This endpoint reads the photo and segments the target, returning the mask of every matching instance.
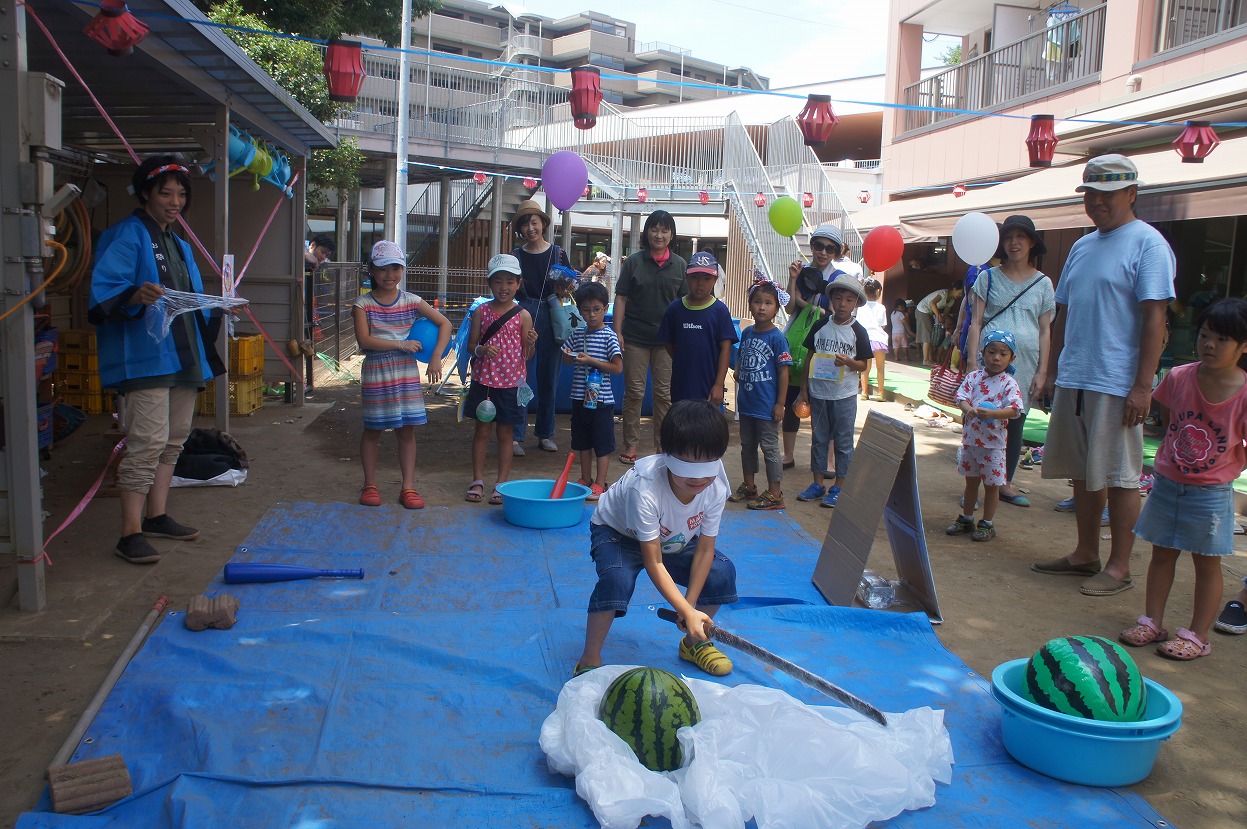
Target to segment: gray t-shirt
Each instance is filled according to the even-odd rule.
[[[997,267],[992,267],[989,272],[978,277],[971,289],[976,296],[986,301],[979,343],[989,330],[1002,330],[1013,334],[1017,347],[1014,378],[1021,390],[1024,405],[1023,412],[1029,410],[1031,403],[1029,391],[1039,363],[1039,341],[1041,317],[1055,310],[1054,288],[1050,279],[1042,272],[1020,283],[1013,282]]]

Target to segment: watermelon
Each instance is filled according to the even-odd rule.
[[[700,711],[691,691],[679,677],[664,670],[646,667],[627,670],[614,680],[606,690],[598,709],[598,718],[631,747],[640,762],[652,771],[671,771],[683,766],[682,749],[676,735],[679,728],[697,724],[700,720]]]
[[[1136,722],[1144,718],[1146,706],[1146,687],[1134,661],[1126,651],[1114,642],[1098,636],[1073,636],[1051,640],[1038,650],[1028,663],[1025,676],[1025,692],[1030,699],[1039,705],[1068,715],[1113,722]]]

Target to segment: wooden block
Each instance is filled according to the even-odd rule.
[[[95,759],[82,761],[48,769],[49,789],[54,812],[62,814],[84,814],[102,809],[132,794],[132,783],[123,759],[120,753]]]
[[[196,596],[190,600],[187,613],[184,619],[185,626],[192,631],[198,631],[211,627],[224,630],[233,626],[236,622],[236,613],[241,603],[237,598],[227,594],[221,594],[210,598],[203,596]]]

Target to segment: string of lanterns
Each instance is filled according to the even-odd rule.
[[[124,0],[100,0],[100,10],[84,29],[84,33],[118,57],[128,55],[149,31],[149,27],[132,14]],[[327,42],[323,69],[332,101],[349,103],[355,101],[367,76],[363,64],[361,42],[335,38]],[[579,130],[590,130],[596,126],[603,95],[601,88],[601,71],[597,66],[583,65],[570,69],[572,87],[568,97],[574,124]],[[806,146],[821,146],[827,142],[840,122],[831,106],[831,95],[810,94],[796,119]],[[1171,143],[1184,163],[1201,163],[1221,143],[1209,121],[1187,121],[1181,134]],[[1051,167],[1058,141],[1055,131],[1055,116],[1051,114],[1031,115],[1030,130],[1025,140],[1031,168]],[[812,194],[805,193],[802,200],[806,207],[813,206]],[[761,192],[754,200],[758,207],[765,205]]]

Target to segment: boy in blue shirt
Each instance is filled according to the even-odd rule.
[[[730,363],[732,345],[738,339],[730,312],[724,303],[714,298],[713,291],[718,275],[718,263],[712,254],[703,251],[692,255],[686,270],[688,293],[670,304],[660,324],[659,335],[673,359],[671,379],[671,399],[673,404],[681,400],[707,400],[716,405],[723,404],[724,384]],[[678,351],[679,359],[674,359]]]
[[[623,371],[622,353],[615,332],[604,324],[609,295],[607,288],[601,283],[589,282],[577,289],[574,296],[577,307],[584,324],[573,329],[563,348],[563,363],[574,365],[571,393],[572,405],[571,423],[572,449],[580,453],[581,477],[579,482],[592,490],[586,500],[596,502],[606,489],[610,456],[615,451],[614,422],[615,399],[609,377],[603,377],[594,407],[585,406],[589,372],[595,369],[604,375],[619,374]],[[593,466],[596,455],[596,474]]]
[[[673,405],[659,428],[662,453],[641,459],[602,495],[591,520],[591,553],[599,577],[589,601],[584,650],[575,669],[576,676],[603,664],[601,651],[615,617],[626,615],[639,573],[644,570],[661,595],[677,612],[684,635],[677,650],[680,658],[717,677],[731,672],[732,664],[705,635],[705,628],[721,605],[737,602],[734,564],[715,548],[720,521],[730,487],[721,459],[729,443],[728,422],[718,407],[708,402],[686,400]],[[686,586],[682,596],[677,585]]]

